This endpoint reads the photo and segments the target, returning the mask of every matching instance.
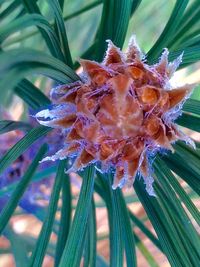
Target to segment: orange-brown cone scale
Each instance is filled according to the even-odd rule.
[[[152,184],[153,180],[149,172],[149,155],[150,155],[161,148],[172,149],[171,144],[179,139],[187,141],[187,137],[179,131],[178,127],[173,122],[179,114],[181,106],[192,90],[193,86],[187,85],[177,88],[171,88],[169,81],[181,61],[181,57],[171,63],[168,63],[168,50],[165,49],[160,59],[159,63],[151,66],[145,63],[142,59],[143,56],[133,36],[130,41],[127,53],[123,53],[109,40],[108,48],[105,59],[102,63],[86,60],[80,60],[83,70],[82,80],[68,85],[63,85],[52,90],[51,94],[53,103],[56,104],[51,110],[43,110],[36,114],[36,117],[40,123],[51,127],[62,128],[66,133],[65,142],[63,148],[54,155],[45,159],[50,160],[62,159],[71,155],[76,155],[76,159],[73,165],[69,171],[77,171],[94,162],[100,162],[107,171],[111,168],[115,170],[113,188],[121,187],[124,185],[132,185],[134,181],[135,175],[139,172],[143,175],[147,190],[149,194],[153,194]]]

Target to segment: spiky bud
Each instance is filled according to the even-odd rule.
[[[111,168],[115,170],[115,176],[113,186],[115,188],[133,184],[136,173],[139,172],[143,175],[147,190],[149,194],[153,194],[152,184],[153,180],[150,174],[149,154],[150,155],[161,148],[172,149],[171,144],[179,139],[186,140],[187,138],[178,128],[174,121],[180,114],[180,110],[184,101],[189,95],[194,85],[187,85],[177,88],[172,88],[169,81],[181,61],[181,57],[171,63],[168,63],[168,50],[165,49],[160,59],[159,63],[151,66],[145,63],[144,57],[133,36],[129,43],[128,51],[124,54],[109,40],[105,60],[101,63],[88,60],[81,60],[80,62],[83,68],[82,80],[68,85],[63,85],[53,89],[51,94],[54,105],[51,110],[43,110],[36,114],[36,118],[42,124],[47,126],[64,129],[66,136],[63,148],[54,155],[44,160],[55,160],[64,158],[75,155],[76,159],[73,165],[69,171],[77,171],[94,162],[99,162],[103,171],[107,171]]]

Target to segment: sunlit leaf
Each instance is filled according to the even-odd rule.
[[[147,56],[147,57],[150,63],[151,62],[155,59],[159,57],[160,53],[161,53],[163,48],[167,47],[170,41],[173,39],[176,32],[177,27],[178,27],[181,20],[186,7],[189,1],[190,0],[181,0],[183,1],[177,0],[174,7],[170,17],[165,27],[160,36],[154,45],[148,53]]]
[[[83,249],[84,239],[88,219],[91,203],[93,190],[94,180],[94,168],[91,166],[86,169],[83,176],[83,181],[79,199],[74,217],[67,241],[61,259],[59,266],[60,267],[68,266],[79,267],[80,262]]]
[[[72,198],[71,193],[69,176],[67,175],[65,175],[62,185],[62,202],[61,215],[59,228],[57,244],[56,248],[55,261],[55,265],[58,266],[64,249],[67,239],[69,232],[71,220],[71,212],[72,208],[71,205]]]
[[[64,20],[62,14],[62,12],[60,6],[57,1],[53,0],[50,0],[49,3],[49,4],[51,7],[53,12],[54,12],[56,23],[56,27],[58,30],[58,37],[60,41],[61,46],[63,50],[65,59],[64,60],[68,66],[73,67],[73,64],[70,51],[69,48],[67,36],[65,28]]]
[[[128,24],[130,17],[131,6],[131,2],[130,0],[120,1],[116,0],[116,1],[112,0],[110,1],[104,1],[103,9],[102,14],[100,26],[97,36],[98,41],[96,45],[96,54],[95,59],[96,59],[100,61],[102,60],[107,46],[106,41],[107,39],[111,39],[117,47],[122,47],[124,42],[128,26]]]
[[[16,87],[14,90],[17,95],[22,99],[23,99],[25,103],[26,103],[33,109],[39,109],[40,107],[44,107],[50,104],[51,103],[47,96],[42,93],[36,86],[27,80],[25,79],[23,79]]]
[[[44,258],[47,247],[50,237],[52,230],[53,223],[54,221],[58,203],[61,188],[63,181],[63,179],[65,179],[64,169],[66,165],[66,161],[61,161],[59,165],[52,192],[46,217],[43,224],[41,231],[34,249],[31,256],[30,261],[28,266],[31,266],[36,267],[41,266]]]

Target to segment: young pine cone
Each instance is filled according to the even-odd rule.
[[[74,163],[69,171],[77,171],[92,163],[97,162],[101,164],[101,170],[107,173],[110,169],[115,170],[113,189],[127,185],[132,185],[137,172],[141,173],[144,179],[148,193],[153,195],[150,158],[154,153],[162,148],[173,150],[171,144],[180,139],[186,141],[190,140],[178,128],[174,121],[180,114],[181,108],[184,102],[191,92],[193,85],[187,85],[172,89],[169,80],[181,62],[182,56],[178,57],[173,63],[168,63],[168,50],[165,49],[158,64],[148,65],[146,62],[133,36],[129,43],[127,53],[123,53],[109,40],[105,60],[101,63],[88,60],[80,60],[83,70],[80,81],[66,85],[60,86],[52,90],[51,96],[54,104],[50,110],[43,110],[37,113],[36,117],[41,124],[56,128],[60,128],[64,130],[66,137],[63,148],[54,155],[44,160],[52,160],[63,159],[69,156],[76,156]]]

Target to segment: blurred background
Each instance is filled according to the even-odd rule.
[[[87,0],[67,0],[64,6],[64,14],[71,53],[74,60],[78,60],[91,44],[94,38],[101,15],[102,6],[101,1]],[[176,0],[143,0],[130,22],[128,32],[124,46],[125,51],[131,34],[137,35],[137,41],[145,53],[150,49],[162,31],[167,21]],[[20,242],[24,243],[25,246],[33,247],[37,236],[41,228],[41,222],[34,216],[24,213],[19,207],[10,221],[10,235]],[[35,27],[31,27],[13,35],[2,44],[2,49],[5,50],[16,47],[28,47],[40,50],[45,51],[46,47],[43,40]],[[149,266],[146,259],[151,260],[152,254],[157,264],[154,266],[166,267],[170,266],[166,259],[141,231],[135,225],[135,229],[138,239],[139,245],[137,249],[138,257],[138,267],[145,267]],[[96,194],[97,215],[98,251],[105,259],[109,259],[109,249],[107,216],[105,207]],[[6,110],[10,115],[13,120],[27,120],[27,108],[24,104],[18,97],[7,94],[3,99],[0,99],[0,103],[2,110]],[[200,63],[198,63],[177,72],[173,78],[173,83],[177,84],[196,83],[200,83]],[[0,237],[0,267],[14,267],[15,265],[11,250],[10,241],[4,237]],[[127,190],[126,193],[126,201],[133,213],[138,217],[142,219],[146,226],[153,231],[153,230],[148,220],[147,222],[145,213],[137,198]],[[7,24],[21,12],[20,8],[14,9],[8,16],[4,13],[11,1],[1,1],[0,10],[0,21],[1,25]],[[30,80],[34,82],[43,92],[48,95],[51,88],[56,85],[50,79],[39,76],[30,77]],[[72,173],[71,178],[73,197],[73,206],[75,208],[81,183],[81,179],[76,175]],[[52,235],[51,242],[43,266],[48,267],[53,266],[53,260],[52,255],[53,247],[55,247],[56,235]],[[47,17],[49,21],[53,21],[53,16],[49,11],[45,2],[40,0],[38,3],[41,8],[43,14]],[[78,16],[71,15],[77,11],[93,3],[95,3],[94,7]],[[195,140],[200,140],[199,134],[186,130]],[[192,98],[200,99],[200,88],[193,93]],[[193,199],[196,205],[200,206],[194,194]],[[44,203],[44,210],[48,202]],[[59,211],[56,217],[59,218]],[[50,191],[45,193],[49,195]],[[1,118],[3,113],[0,113]]]

